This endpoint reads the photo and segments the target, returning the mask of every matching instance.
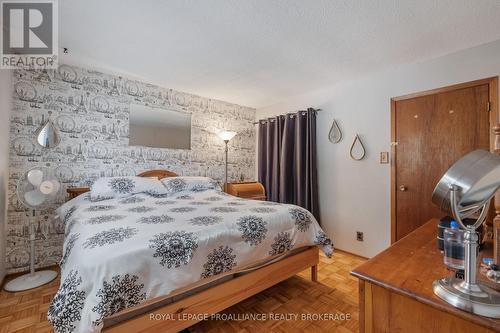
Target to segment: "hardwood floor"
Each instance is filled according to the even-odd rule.
[[[352,269],[365,261],[361,258],[341,251],[336,251],[331,259],[321,256],[318,271],[318,283],[311,282],[309,269],[242,302],[222,312],[221,319],[225,316],[236,317],[240,320],[209,320],[201,322],[188,329],[191,333],[206,332],[288,332],[358,332],[358,290],[357,279],[349,275]],[[28,291],[17,293],[0,292],[0,333],[33,333],[52,332],[52,328],[45,318],[49,304],[59,285],[59,279],[44,286]],[[290,320],[241,320],[242,316],[247,314],[256,315],[260,314],[280,316],[289,316]],[[349,314],[350,320],[333,320],[313,318],[325,314],[335,315]],[[310,316],[308,320],[301,320],[303,316]],[[298,315],[297,321],[290,314]]]

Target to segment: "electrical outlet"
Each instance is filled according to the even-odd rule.
[[[357,241],[364,241],[364,233],[359,231],[356,232],[356,237]]]

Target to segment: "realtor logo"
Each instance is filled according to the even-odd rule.
[[[56,0],[43,0],[35,1],[1,1],[1,14],[2,22],[1,61],[0,68],[9,69],[21,67],[35,68],[57,68],[57,62],[56,64],[58,45],[57,26],[57,5]]]

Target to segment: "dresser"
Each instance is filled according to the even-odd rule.
[[[235,196],[248,199],[259,200],[266,200],[265,190],[262,184],[258,182],[233,182],[225,184],[225,188],[227,193]]]
[[[383,332],[408,332],[441,333],[445,332],[466,333],[500,332],[500,319],[493,319],[472,314],[453,307],[434,295],[432,288],[433,281],[453,274],[443,265],[443,256],[437,247],[436,239],[438,220],[434,218],[387,249],[355,269],[350,273],[359,279],[359,308],[360,332],[374,333]],[[486,279],[482,274],[478,273],[478,280],[498,290],[498,286]],[[492,249],[486,248],[487,255],[491,257]]]

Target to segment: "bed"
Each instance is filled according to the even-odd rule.
[[[217,185],[187,187],[177,186],[184,180],[171,171],[153,169],[138,176],[161,179],[174,190],[166,194],[153,191],[145,191],[115,198],[101,198],[97,201],[92,201],[89,193],[81,188],[80,194],[63,205],[59,212],[65,223],[65,238],[61,263],[61,285],[49,308],[48,317],[56,332],[147,332],[152,331],[175,332],[192,325],[310,267],[313,281],[316,279],[320,247],[329,257],[333,250],[331,241],[308,211],[297,206],[238,198],[222,192]]]

